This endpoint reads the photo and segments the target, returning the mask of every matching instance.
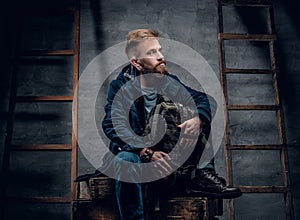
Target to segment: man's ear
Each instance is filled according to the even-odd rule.
[[[130,62],[134,67],[140,71],[142,70],[142,67],[140,63],[137,58],[133,57],[130,59]]]

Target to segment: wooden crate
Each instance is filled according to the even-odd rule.
[[[145,219],[148,220],[207,220],[215,219],[215,216],[219,214],[215,212],[219,209],[216,206],[212,207],[209,200],[205,198],[193,197],[175,197],[167,200],[160,200],[160,205],[159,210],[150,210],[148,201],[144,201],[145,215]],[[73,220],[119,220],[119,214],[117,205],[115,201],[105,200],[101,201],[83,200],[78,200],[73,202]]]
[[[99,201],[85,200],[77,200],[73,202],[73,220],[120,220],[118,208],[116,203],[108,200],[104,200],[100,202]]]
[[[207,200],[202,198],[186,197],[176,197],[166,200],[162,200],[160,203],[160,209],[159,213],[160,219],[177,220],[177,219],[184,220],[200,220],[198,219],[208,220],[207,204]]]
[[[115,197],[115,187],[114,183],[115,183],[114,179],[107,177],[98,177],[96,178],[92,178],[89,180],[89,184],[91,199],[93,200],[97,200],[110,199],[114,197]]]
[[[145,220],[152,220],[206,220],[215,219],[215,216],[223,214],[223,200],[214,200],[203,197],[196,197],[191,195],[185,196],[180,193],[176,197],[176,193],[166,197],[166,196],[155,198],[149,196],[148,188],[144,186],[143,190],[145,201],[144,199]],[[119,214],[115,194],[114,180],[107,177],[90,178],[88,189],[81,189],[82,192],[90,192],[90,196],[89,199],[84,199],[80,198],[73,203],[73,212],[75,220],[83,219],[86,220],[99,220],[97,219],[106,220],[119,220]],[[83,193],[78,193],[78,195],[85,194]]]

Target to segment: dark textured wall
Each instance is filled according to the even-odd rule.
[[[164,37],[184,43],[202,55],[218,76],[218,57],[215,1],[198,1],[194,0],[182,1],[157,1],[81,0],[80,73],[102,51],[124,40],[128,31],[138,28],[153,28],[161,32]],[[290,173],[295,211],[295,219],[299,219],[299,191],[298,187],[300,167],[298,158],[299,152],[299,124],[298,114],[300,106],[298,96],[300,92],[298,85],[299,81],[300,56],[299,47],[299,17],[296,6],[289,1],[275,0],[274,4],[275,8],[275,19],[278,36],[277,42],[280,73],[280,87],[284,106],[289,149]],[[13,182],[17,183],[20,176],[27,188],[22,183],[16,184],[15,194],[36,194],[65,195],[64,189],[69,188],[68,155],[47,154],[43,156],[35,152],[30,158],[22,155],[13,156]],[[50,106],[43,105],[21,106],[17,116],[15,142],[25,141],[53,143],[70,141],[70,116],[66,112],[71,106],[63,106],[64,112],[60,106]],[[71,90],[70,80],[70,60],[59,58],[43,59],[32,69],[29,59],[22,66],[23,73],[20,93],[29,95],[46,94],[69,94]],[[244,185],[281,184],[279,154],[262,151],[261,152],[233,153],[234,183]],[[271,112],[254,113],[234,112],[230,115],[232,124],[231,129],[233,143],[277,143],[276,122]],[[73,46],[65,43],[71,38],[68,19],[55,20],[46,19],[47,25],[42,25],[42,21],[31,20],[28,26],[22,26],[26,33],[21,37],[24,46],[38,49],[53,47],[47,42],[55,42],[54,48],[66,49]],[[230,76],[228,79],[230,103],[256,104],[273,103],[272,79],[268,76]],[[283,197],[279,195],[267,195],[246,194],[235,200],[236,208],[236,219],[284,219]],[[225,44],[227,67],[254,68],[270,68],[267,45],[263,44],[235,42]],[[255,9],[245,10],[230,7],[224,10],[225,20],[225,31],[258,33],[265,33],[266,27],[264,11]],[[1,83],[1,146],[3,146],[6,120],[10,74],[9,65],[3,65],[3,79]],[[62,211],[51,211],[44,207],[39,207],[37,213],[48,213],[48,219],[65,219],[69,215]],[[222,146],[216,154],[216,167],[221,176],[225,176],[225,164]],[[14,28],[6,22],[4,40],[8,43],[2,45],[5,51],[9,52]],[[81,153],[79,159],[79,174],[93,172],[94,169]],[[178,67],[172,65],[172,70],[188,83],[193,83]],[[7,13],[7,17],[13,21],[13,16]],[[29,30],[33,31],[33,37],[29,34]],[[225,214],[219,219],[227,219]],[[105,92],[106,86],[100,92]],[[68,168],[63,172],[62,167]],[[182,58],[188,60],[189,56]]]

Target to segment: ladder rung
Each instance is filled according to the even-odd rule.
[[[75,7],[73,6],[68,6],[70,7],[62,8],[24,8],[20,13],[21,15],[26,16],[39,16],[64,15],[73,14],[75,11]]]
[[[227,74],[273,74],[274,72],[274,70],[268,69],[243,69],[231,68],[227,68],[223,71]]]
[[[250,34],[232,33],[222,33],[218,34],[218,39],[229,40],[242,40],[259,41],[269,41],[276,40],[276,35],[266,34]]]
[[[239,186],[242,192],[249,193],[286,193],[288,191],[287,188],[288,187],[282,186]]]
[[[30,203],[70,203],[72,201],[70,197],[8,197],[7,199],[11,202],[15,202]]]
[[[279,105],[229,105],[227,106],[228,110],[276,110],[280,109]]]
[[[10,149],[14,151],[41,151],[45,150],[49,151],[51,150],[64,151],[72,150],[72,145],[70,144],[33,144],[18,145],[12,144],[14,145],[11,145]]]
[[[73,101],[73,97],[71,96],[17,96],[16,99],[17,102],[60,102],[69,101]]]
[[[22,56],[69,56],[74,55],[74,50],[31,50],[29,51],[24,51],[22,54]]]
[[[263,7],[267,6],[271,6],[271,4],[272,4],[270,0],[221,0],[222,5],[226,5],[243,6],[259,6]]]
[[[226,148],[228,150],[278,150],[285,149],[286,147],[286,145],[280,144],[275,144],[273,145],[227,145]]]

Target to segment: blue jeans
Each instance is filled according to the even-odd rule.
[[[141,161],[138,155],[134,153],[124,151],[120,151],[116,156],[113,161],[113,167],[115,175],[115,182],[116,196],[120,214],[121,220],[144,220],[143,200],[142,189],[140,181],[141,174],[141,170],[138,165],[142,162]],[[213,158],[209,163],[197,168],[214,168]],[[129,164],[125,162],[130,162],[136,165]],[[125,180],[129,182],[120,181],[120,179]]]
[[[143,204],[142,189],[139,179],[141,176],[141,170],[137,167],[141,162],[139,156],[134,153],[122,151],[122,152],[118,153],[114,159],[113,163],[113,167],[116,179],[115,183],[116,191],[116,196],[119,209],[120,216],[122,220],[143,220],[144,218]],[[126,164],[126,161],[131,162],[136,164],[137,166],[129,165],[131,164]],[[125,179],[129,182],[120,181],[120,179]]]

